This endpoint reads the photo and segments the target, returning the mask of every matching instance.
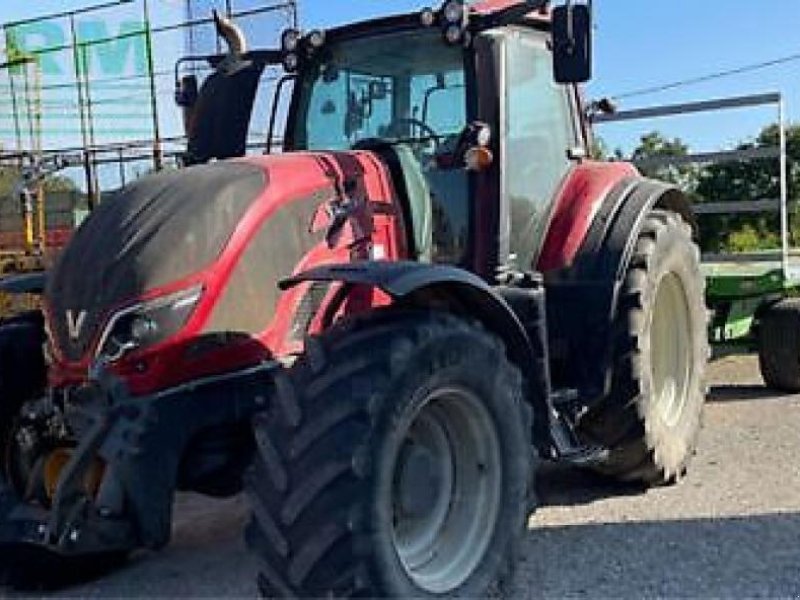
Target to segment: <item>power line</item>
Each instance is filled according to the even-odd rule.
[[[727,77],[733,76],[764,69],[800,60],[800,52],[789,56],[727,70],[715,72],[710,74],[687,79],[652,87],[635,90],[612,96],[617,100],[653,94],[698,84]]]

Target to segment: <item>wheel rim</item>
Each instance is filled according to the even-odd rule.
[[[692,364],[692,331],[689,316],[689,309],[685,291],[680,278],[672,273],[665,275],[659,284],[652,316],[651,355],[652,375],[656,408],[667,425],[672,428],[679,422],[688,398]]]
[[[394,463],[393,478],[393,539],[395,550],[406,573],[419,587],[430,593],[439,594],[450,592],[465,582],[478,566],[485,554],[494,531],[500,504],[502,476],[499,440],[490,414],[478,397],[466,389],[451,387],[430,393],[408,426]]]

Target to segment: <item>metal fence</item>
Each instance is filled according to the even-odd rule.
[[[686,115],[697,115],[701,117],[710,113],[764,107],[773,109],[778,129],[778,140],[775,146],[764,145],[712,152],[693,153],[682,156],[656,156],[633,162],[642,169],[673,168],[692,165],[703,166],[715,164],[757,161],[772,161],[774,165],[774,177],[777,182],[777,198],[742,198],[737,201],[718,202],[711,199],[694,205],[694,211],[699,219],[723,215],[778,215],[779,246],[770,251],[748,252],[707,253],[702,257],[706,263],[743,263],[779,261],[786,281],[800,282],[800,265],[796,260],[797,251],[791,247],[790,219],[798,209],[797,203],[789,198],[787,140],[784,99],[780,93],[768,93],[686,103],[655,106],[624,111],[614,114],[594,116],[594,125],[643,121],[651,128],[653,120]]]

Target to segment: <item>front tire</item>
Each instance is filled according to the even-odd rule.
[[[521,373],[509,363],[501,343],[483,330],[446,315],[381,311],[335,327],[322,337],[308,342],[306,352],[278,383],[278,395],[273,408],[254,420],[258,453],[246,480],[254,515],[246,535],[249,546],[261,561],[259,588],[266,597],[427,597],[442,596],[481,597],[508,572],[514,548],[526,524],[532,455],[530,411],[523,401]]]
[[[671,483],[684,474],[697,442],[705,398],[705,372],[709,354],[703,277],[700,270],[700,252],[692,237],[691,228],[678,214],[662,210],[653,210],[647,217],[637,241],[621,292],[615,327],[614,349],[615,359],[611,395],[580,422],[580,431],[585,437],[610,449],[609,458],[596,470],[624,481],[641,481],[654,485]]]

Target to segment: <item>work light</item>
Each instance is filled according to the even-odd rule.
[[[282,33],[281,40],[282,50],[287,53],[296,52],[298,48],[300,39],[300,32],[295,29],[287,29]]]
[[[431,27],[435,24],[436,20],[436,15],[434,11],[430,7],[426,7],[421,11],[420,16],[420,20],[421,24],[425,27]]]
[[[286,72],[292,73],[298,70],[299,64],[299,56],[295,53],[289,53],[284,56],[283,61],[283,65]]]
[[[443,12],[444,18],[447,23],[454,25],[463,26],[465,13],[466,14],[464,5],[458,0],[450,0],[444,5]]]
[[[320,48],[324,45],[326,36],[324,31],[320,30],[314,30],[309,34],[307,38],[308,44],[312,50],[316,50]]]
[[[462,37],[462,27],[455,25],[451,25],[446,28],[445,33],[445,38],[448,43],[453,45],[457,44],[461,41]]]
[[[443,32],[443,36],[446,42],[451,45],[455,45],[465,41],[465,33],[467,32],[468,18],[467,9],[461,0],[448,0],[443,6],[440,12],[441,16]]]

